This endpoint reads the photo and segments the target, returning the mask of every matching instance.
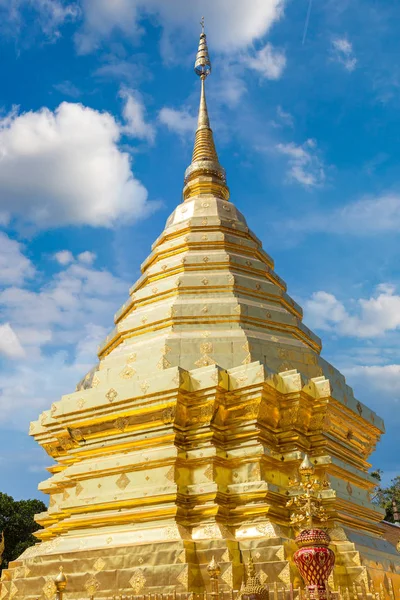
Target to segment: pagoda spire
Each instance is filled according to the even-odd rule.
[[[184,199],[187,200],[195,196],[211,194],[225,200],[229,200],[229,191],[226,185],[225,171],[219,162],[209,118],[206,99],[205,86],[205,81],[211,72],[211,63],[208,51],[206,35],[204,29],[204,16],[201,22],[202,28],[194,68],[196,74],[200,77],[201,85],[198,119],[191,165],[186,169],[185,176]]]

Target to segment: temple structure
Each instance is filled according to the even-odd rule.
[[[0,600],[50,598],[54,592],[53,578],[62,563],[68,578],[68,599],[129,593],[203,590],[208,581],[206,568],[213,554],[221,568],[221,579],[227,589],[240,589],[250,552],[260,582],[300,582],[293,560],[295,530],[289,525],[288,483],[307,451],[319,477],[328,479],[333,489],[322,492],[336,564],[330,586],[360,585],[369,590],[371,583],[388,600],[400,586],[400,555],[382,536],[382,512],[370,502],[375,481],[368,475],[368,459],[384,429],[381,418],[355,398],[343,375],[320,356],[321,340],[302,323],[302,310],[286,292],[286,285],[274,270],[274,263],[233,203],[216,150],[206,105],[205,82],[211,68],[205,35],[202,31],[195,67],[201,83],[200,107],[192,161],[185,174],[182,202],[177,206],[142,266],[142,275],[131,288],[128,299],[115,316],[115,327],[98,350],[99,363],[72,392],[60,398],[31,425],[30,433],[55,461],[40,489],[50,496],[48,511],[36,517],[43,528],[37,534],[41,542],[28,550],[4,572]]]

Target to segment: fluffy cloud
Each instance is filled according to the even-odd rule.
[[[398,232],[400,225],[400,195],[395,193],[387,193],[380,196],[363,198],[337,209],[319,214],[315,212],[302,218],[297,219],[288,223],[289,228],[300,231],[308,232],[322,232],[338,234],[350,234],[362,236],[372,235],[387,232]]]
[[[26,278],[32,277],[34,273],[34,268],[30,260],[23,254],[21,244],[18,242],[9,238],[6,234],[0,231],[0,289],[2,285],[15,284],[21,283]]]
[[[73,262],[74,260],[73,254],[68,250],[61,250],[63,251],[56,252],[53,256],[54,259],[61,265],[67,265]]]
[[[166,52],[170,51],[172,46],[169,42],[169,37],[177,31],[192,38],[198,31],[199,14],[205,15],[208,33],[216,51],[225,51],[245,48],[255,40],[265,35],[271,27],[283,14],[284,0],[231,0],[228,7],[225,0],[203,0],[200,13],[198,4],[184,0],[127,0],[119,0],[112,3],[107,0],[83,0],[84,26],[76,38],[78,50],[83,53],[92,51],[104,40],[110,39],[114,32],[119,31],[127,36],[140,35],[141,31],[139,23],[140,15],[144,13],[153,15],[164,28],[164,36],[163,47]]]
[[[185,109],[180,110],[166,107],[163,107],[160,111],[158,116],[160,123],[166,126],[171,131],[181,135],[185,135],[189,133],[193,133],[195,130],[197,122],[197,118],[189,113],[189,111]]]
[[[0,0],[0,14],[3,30],[8,28],[15,35],[16,30],[20,32],[29,24],[29,35],[32,36],[36,30],[40,30],[50,42],[56,39],[60,36],[60,28],[67,22],[76,20],[80,14],[80,9],[77,2],[68,2],[66,3],[61,0]],[[26,7],[33,15],[28,22],[24,22],[23,12]]]
[[[359,299],[356,304],[356,309],[353,314],[349,313],[344,304],[333,295],[324,291],[315,292],[305,305],[306,320],[311,327],[334,332],[340,335],[364,338],[375,338],[383,335],[387,332],[398,330],[400,326],[400,295],[396,294],[394,288],[386,283],[377,287],[375,295],[367,299]]]
[[[145,108],[138,94],[129,89],[123,89],[120,93],[121,97],[126,101],[123,108],[123,116],[126,122],[124,128],[124,132],[130,136],[136,138],[146,140],[151,143],[154,142],[155,136],[155,128],[146,121],[145,112]]]
[[[16,427],[27,429],[29,419],[36,417],[39,411],[47,407],[62,394],[74,389],[75,385],[96,362],[96,347],[112,327],[112,315],[125,298],[129,287],[127,283],[106,270],[95,269],[92,265],[96,255],[86,250],[67,263],[60,264],[60,270],[33,290],[28,285],[10,286],[0,291],[0,354],[7,363],[0,373],[0,420]]]
[[[280,78],[286,65],[286,59],[285,54],[281,51],[274,49],[270,43],[267,43],[263,48],[252,54],[249,54],[243,58],[243,62],[247,68],[254,70],[266,79],[276,80]]]
[[[22,358],[25,354],[24,350],[16,334],[8,322],[0,326],[0,355],[2,354],[10,358]]]
[[[29,222],[41,228],[63,225],[85,225],[111,227],[118,221],[132,221],[146,215],[153,206],[147,200],[147,189],[132,175],[130,155],[117,147],[123,130],[111,114],[97,111],[79,104],[64,102],[53,112],[44,107],[38,111],[19,114],[14,112],[0,119],[0,212],[9,213],[20,222]]]
[[[358,61],[354,55],[352,44],[344,37],[342,38],[337,38],[333,39],[332,44],[332,55],[334,60],[339,63],[342,64],[345,69],[350,72],[354,70]]]
[[[308,139],[303,145],[297,145],[293,143],[282,144],[284,143],[277,144],[276,149],[279,153],[287,157],[288,161],[288,179],[299,183],[306,187],[316,187],[322,185],[325,180],[325,169],[322,161],[318,154],[316,143],[314,139]]]
[[[354,367],[343,369],[343,373],[353,382],[360,386],[363,383],[365,387],[372,387],[374,391],[380,392],[386,395],[395,396],[397,401],[400,397],[400,364],[390,364],[388,365],[354,366]]]

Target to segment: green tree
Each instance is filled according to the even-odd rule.
[[[0,569],[6,568],[9,562],[17,558],[29,547],[35,544],[38,540],[34,537],[33,533],[41,528],[34,520],[34,515],[47,510],[45,505],[42,501],[35,499],[17,501],[7,494],[0,493],[0,529],[4,534],[5,547],[1,564]]]
[[[385,520],[394,523],[394,505],[396,505],[400,514],[400,476],[397,476],[392,479],[390,484],[386,488],[378,484],[373,498],[373,502],[385,510]],[[371,474],[380,484],[382,479],[382,471],[379,469],[371,473]]]

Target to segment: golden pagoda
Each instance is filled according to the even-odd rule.
[[[381,418],[355,398],[343,375],[320,356],[321,340],[302,323],[302,310],[287,293],[284,281],[275,273],[273,262],[232,201],[216,151],[206,103],[205,82],[212,69],[203,30],[194,68],[201,81],[200,107],[192,161],[185,174],[182,203],[175,209],[144,263],[141,276],[130,290],[128,299],[115,316],[115,326],[98,351],[99,362],[72,392],[60,398],[31,425],[30,433],[56,463],[48,469],[51,476],[38,487],[50,497],[48,511],[37,516],[40,543],[27,550],[3,572],[0,600],[54,598],[54,577],[62,566],[68,578],[68,598],[103,597],[119,594],[201,591],[210,584],[207,567],[213,555],[221,570],[221,584],[228,590],[241,588],[250,552],[260,583],[297,583],[300,577],[291,557],[296,549],[287,501],[290,481],[307,452],[317,476],[329,481],[331,488],[320,492],[329,519],[326,524],[337,559],[330,587],[353,586],[379,590],[382,600],[396,597],[392,591],[400,589],[400,555],[382,536],[382,512],[370,501],[375,482],[368,473],[368,459],[384,429]]]

